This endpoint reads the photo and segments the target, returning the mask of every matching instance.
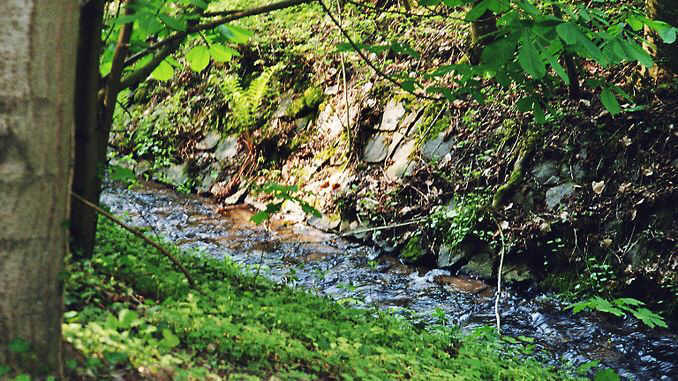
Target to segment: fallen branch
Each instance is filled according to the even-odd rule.
[[[198,290],[197,289],[194,281],[190,274],[174,255],[154,241],[147,237],[140,231],[126,224],[111,214],[94,204],[85,199],[81,196],[71,191],[71,195],[80,202],[92,209],[141,239],[158,250],[158,251],[164,255],[183,273],[191,288]]]

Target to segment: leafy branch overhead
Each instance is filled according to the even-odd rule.
[[[313,0],[287,0],[245,10],[236,10],[216,13],[208,12],[209,2],[201,0],[187,0],[175,2],[160,0],[144,0],[127,3],[130,11],[109,20],[109,28],[113,31],[131,23],[132,34],[129,46],[129,55],[124,60],[124,72],[121,81],[121,89],[131,87],[146,79],[149,75],[153,79],[165,81],[173,77],[174,69],[181,65],[172,56],[183,43],[199,39],[200,43],[186,53],[185,57],[191,69],[198,72],[204,70],[212,59],[217,62],[225,62],[240,54],[233,46],[248,42],[253,33],[229,23],[245,17],[253,16],[310,2]],[[108,39],[104,42],[107,46],[102,58],[100,69],[102,76],[108,77],[113,63],[115,39],[116,34],[107,32]]]
[[[430,72],[403,80],[400,85],[408,91],[422,90],[427,94],[440,94],[450,101],[467,95],[480,102],[484,101],[483,80],[492,79],[505,88],[516,87],[528,95],[516,102],[515,107],[521,112],[532,112],[536,121],[540,123],[547,122],[551,87],[542,85],[557,83],[568,85],[577,79],[560,63],[573,56],[580,62],[589,62],[605,67],[625,63],[636,63],[650,69],[655,63],[652,57],[642,46],[645,42],[644,30],[652,30],[667,44],[675,43],[678,29],[662,21],[650,19],[636,8],[623,8],[610,12],[592,8],[585,3],[575,2],[536,3],[526,0],[420,0],[419,4],[425,6],[447,6],[453,10],[465,12],[464,22],[473,23],[489,19],[496,19],[496,28],[486,40],[492,41],[482,50],[480,63],[476,65],[463,62],[439,67]],[[622,111],[618,98],[622,98],[631,103],[633,98],[618,86],[608,83],[602,78],[593,77],[586,83],[592,88],[599,88],[601,104],[614,116]],[[353,48],[372,52],[386,50],[417,57],[418,53],[406,45],[397,44],[373,46],[355,43]],[[453,87],[435,83],[443,80],[454,81]],[[340,43],[339,50],[346,50],[349,45]],[[422,78],[426,83],[415,78]]]

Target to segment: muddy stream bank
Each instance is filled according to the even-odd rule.
[[[304,225],[273,221],[267,229],[249,222],[252,211],[245,207],[236,207],[218,214],[218,206],[209,200],[194,196],[180,195],[159,185],[146,184],[133,190],[108,185],[101,197],[102,203],[134,225],[152,227],[155,232],[183,248],[202,251],[206,255],[222,258],[229,257],[240,264],[255,266],[262,263],[261,273],[273,280],[329,296],[344,303],[393,309],[394,313],[405,316],[417,324],[431,323],[439,319],[440,311],[444,311],[447,321],[468,330],[481,326],[494,324],[494,286],[472,279],[457,277],[445,270],[411,268],[390,257],[381,255],[377,250],[354,243]],[[666,331],[650,330],[634,319],[614,319],[597,315],[581,316],[562,311],[566,305],[553,297],[530,290],[513,290],[509,288],[501,297],[502,333],[515,337],[522,336],[534,338],[537,349],[546,349],[550,354],[543,360],[552,364],[570,362],[578,366],[594,359],[613,369],[625,379],[650,380],[678,380],[678,335]]]

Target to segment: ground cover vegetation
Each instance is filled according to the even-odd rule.
[[[530,352],[529,342],[503,343],[492,329],[481,329],[466,335],[453,327],[435,326],[427,329],[417,328],[403,319],[380,310],[357,310],[341,306],[332,300],[271,282],[242,269],[228,260],[210,258],[208,254],[171,250],[191,272],[199,289],[193,289],[168,260],[155,254],[155,249],[110,222],[100,222],[97,249],[93,257],[85,261],[70,261],[66,282],[64,336],[68,349],[66,363],[70,380],[143,379],[207,380],[302,380],[331,379],[352,380],[416,379],[501,380],[512,379],[537,380],[576,379],[575,374],[560,373],[524,356]],[[29,380],[29,376],[16,376],[11,380]],[[27,350],[16,343],[17,351]]]

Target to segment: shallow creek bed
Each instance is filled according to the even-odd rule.
[[[375,249],[359,245],[304,225],[273,221],[266,227],[253,225],[249,220],[253,212],[245,206],[239,206],[217,213],[218,206],[209,200],[194,196],[181,195],[156,184],[145,184],[132,190],[108,185],[100,201],[118,215],[123,215],[134,226],[148,227],[157,234],[186,249],[193,249],[215,257],[228,257],[255,270],[260,263],[260,273],[276,281],[307,289],[359,307],[377,306],[407,317],[416,324],[429,324],[443,319],[466,330],[494,323],[494,286],[476,280],[454,276],[444,269],[421,269],[405,266],[392,257],[380,255]],[[565,305],[555,297],[532,291],[517,291],[510,288],[502,293],[500,306],[503,334],[515,337],[524,337],[534,341],[535,348],[548,354],[544,361],[556,364],[571,363],[576,366],[595,360],[613,369],[625,379],[650,380],[678,380],[678,335],[669,331],[649,330],[634,319],[611,319],[601,316],[574,316],[564,310]]]

